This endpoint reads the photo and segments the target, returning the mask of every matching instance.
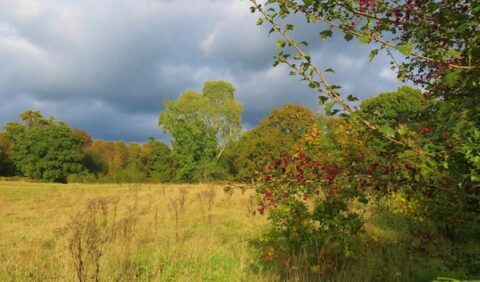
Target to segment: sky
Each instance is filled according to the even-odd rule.
[[[0,0],[0,125],[17,118],[19,114],[28,109],[39,110],[46,116],[52,115],[76,128],[89,132],[94,138],[142,142],[153,136],[167,141],[168,137],[157,124],[158,115],[162,111],[164,99],[175,99],[188,89],[200,90],[206,80],[228,80],[235,86],[237,99],[244,105],[242,121],[245,128],[252,128],[274,108],[287,103],[298,103],[317,111],[318,95],[297,78],[289,76],[287,67],[272,67],[276,41],[275,36],[268,36],[269,26],[256,26],[257,15],[251,15],[248,0],[4,0]],[[310,53],[321,69],[334,68],[336,73],[327,75],[329,80],[342,86],[342,95],[352,94],[363,99],[385,91],[393,91],[400,85],[390,67],[388,58],[381,55],[369,63],[368,55],[371,47],[362,45],[355,41],[347,42],[338,36],[326,41],[320,40],[318,34],[322,29],[318,26],[310,26],[301,18],[293,18],[297,28],[294,34],[296,40],[310,40]]]

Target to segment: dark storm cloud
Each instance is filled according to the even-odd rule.
[[[149,135],[166,139],[157,125],[157,117],[162,108],[163,98],[173,99],[187,89],[201,90],[204,80],[224,79],[232,81],[237,89],[237,96],[245,106],[243,118],[246,127],[252,127],[273,108],[288,102],[304,104],[315,110],[317,95],[296,78],[287,76],[288,71],[285,67],[272,68],[272,58],[275,54],[275,36],[267,37],[268,26],[256,27],[256,16],[250,14],[248,1],[234,0],[101,0],[43,0],[0,0],[0,111],[0,124],[13,119],[22,111],[32,108],[66,121],[74,127],[89,131],[96,138],[144,141]],[[321,26],[304,26],[302,18],[294,18],[298,28],[297,39],[308,39],[314,43],[309,50],[322,68],[332,67],[337,70],[331,80],[344,86],[344,93],[367,97],[379,92],[394,89],[398,84],[389,69],[386,58],[368,62],[368,49],[356,43],[345,44],[341,37],[324,42],[317,40]]]

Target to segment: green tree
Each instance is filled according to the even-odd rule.
[[[147,158],[143,151],[142,145],[134,142],[126,144],[127,151],[128,157],[127,155],[126,163],[124,167],[120,172],[120,177],[119,182],[138,183],[142,183],[146,181],[146,168]]]
[[[63,122],[58,122],[51,118],[45,120],[39,112],[27,111],[20,116],[23,122],[21,123],[15,121],[8,123],[5,127],[7,136],[11,138],[13,142],[13,159],[16,166],[23,175],[35,179],[58,182],[66,182],[68,174],[74,174],[83,173],[85,169],[82,163],[84,159],[85,155],[83,150],[84,140]]]
[[[217,140],[212,130],[206,127],[204,123],[199,121],[188,124],[181,122],[177,123],[176,127],[170,132],[174,138],[172,141],[173,153],[173,157],[178,164],[178,168],[176,174],[179,181],[184,182],[189,182],[202,180],[204,181],[208,179],[215,168],[216,164]]]
[[[394,92],[385,92],[364,101],[360,104],[360,111],[367,119],[372,121],[379,125],[387,125],[393,128],[397,127],[401,124],[410,126],[411,127],[428,118],[428,113],[429,109],[434,103],[434,101],[423,98],[421,90],[412,88],[404,85]]]
[[[204,83],[203,96],[209,101],[208,112],[206,119],[207,125],[211,127],[218,139],[221,150],[230,142],[237,139],[241,130],[241,113],[243,109],[242,105],[236,100],[234,95],[235,89],[232,84],[225,81],[208,81]]]
[[[0,133],[0,176],[11,176],[15,174],[15,167],[12,159],[11,144],[10,140],[2,133]]]
[[[159,117],[159,124],[165,132],[169,132],[172,136],[173,155],[178,165],[177,178],[181,181],[190,181],[207,180],[215,172],[218,161],[228,143],[237,138],[241,127],[240,118],[242,107],[239,102],[235,99],[233,86],[229,83],[224,81],[205,82],[203,94],[190,90],[182,94],[176,101],[166,100],[163,110]]]
[[[154,181],[165,182],[169,182],[173,180],[175,176],[176,165],[173,158],[171,149],[164,143],[159,140],[151,139],[144,145],[144,151],[147,157],[146,170],[147,176],[150,180]]]

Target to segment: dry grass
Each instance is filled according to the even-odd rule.
[[[369,207],[365,216],[367,233],[359,239],[365,248],[360,259],[344,264],[328,276],[314,276],[308,271],[297,269],[310,269],[308,264],[296,269],[279,269],[259,263],[260,250],[253,248],[249,241],[261,238],[262,231],[267,225],[265,217],[251,215],[255,206],[249,198],[253,191],[224,193],[222,185],[205,184],[191,185],[170,185],[134,184],[114,185],[46,184],[0,181],[0,281],[220,281],[283,281],[430,281],[437,276],[463,277],[463,271],[451,271],[446,268],[443,261],[433,258],[427,253],[414,256],[407,250],[415,239],[409,235],[405,220],[386,212]]]
[[[202,184],[196,185],[81,185],[77,184],[63,185],[12,182],[0,182],[0,281],[199,281],[274,281],[276,277],[262,271],[261,266],[255,264],[256,253],[248,241],[256,237],[265,223],[265,218],[251,216],[250,191],[243,194],[236,190],[233,195],[224,194],[222,186]]]

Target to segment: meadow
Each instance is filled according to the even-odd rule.
[[[248,193],[242,194],[238,191],[225,195],[222,185],[165,185],[135,184],[113,185],[48,184],[7,182],[0,182],[0,262],[0,281],[99,281],[260,281],[265,279],[261,269],[251,270],[252,262],[255,258],[255,253],[248,241],[255,237],[265,222],[264,218],[251,215],[253,206]]]
[[[16,182],[0,182],[0,281],[280,281],[284,280],[295,281],[317,280],[334,281],[430,281],[438,275],[456,275],[451,271],[447,271],[441,259],[433,260],[427,251],[423,257],[409,255],[409,249],[422,242],[410,237],[404,228],[408,225],[386,211],[366,214],[366,233],[358,244],[363,247],[363,257],[338,267],[329,277],[314,276],[298,268],[281,272],[265,263],[265,253],[254,247],[255,240],[261,239],[262,230],[268,225],[265,216],[252,216],[257,204],[250,198],[254,191],[234,189],[229,193],[224,192],[224,185],[214,184],[51,184]],[[428,248],[428,243],[424,241],[421,247]]]

